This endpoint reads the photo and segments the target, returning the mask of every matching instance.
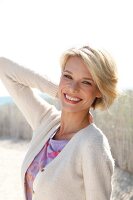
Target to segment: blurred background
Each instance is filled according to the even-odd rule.
[[[94,120],[97,125],[103,130],[109,141],[112,153],[116,163],[116,167],[113,179],[113,183],[114,187],[112,200],[133,200],[133,112],[133,90],[132,71],[133,61],[132,57],[133,47],[133,36],[132,22],[133,16],[131,0],[92,0],[77,0],[58,0],[54,1],[36,0],[0,0],[0,55],[8,58],[24,66],[46,75],[54,82],[58,84],[60,75],[59,58],[63,51],[74,46],[88,44],[108,50],[114,58],[118,67],[119,79],[119,87],[121,95],[110,109],[105,112],[97,111],[93,112]],[[20,177],[21,164],[26,152],[31,139],[32,133],[31,129],[5,89],[0,81],[0,172],[0,199],[7,199],[22,200],[22,195]],[[54,104],[59,110],[58,103],[53,98],[43,93],[42,97],[51,104]]]

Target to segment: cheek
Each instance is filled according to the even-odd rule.
[[[65,88],[69,85],[68,82],[64,81],[66,80],[61,79],[59,85],[59,89],[60,91]]]
[[[58,97],[61,98],[61,93],[63,89],[65,86],[64,81],[62,80],[60,80],[58,90]]]
[[[84,95],[86,96],[86,101],[92,103],[93,103],[94,99],[95,101],[96,96],[96,92],[94,90],[93,91],[91,87],[90,89],[88,89],[84,91]]]

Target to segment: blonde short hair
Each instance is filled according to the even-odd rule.
[[[72,48],[65,51],[61,57],[61,68],[63,71],[67,62],[70,57],[76,56],[80,57],[88,68],[92,76],[92,77],[98,88],[101,93],[102,97],[100,98],[96,98],[92,105],[92,108],[99,108],[103,110],[107,109],[114,101],[118,94],[117,85],[118,79],[116,66],[114,61],[110,54],[106,51],[92,48],[89,46],[84,46],[80,48]]]

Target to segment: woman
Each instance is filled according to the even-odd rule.
[[[43,77],[25,68],[20,66],[5,58],[0,58],[0,77],[6,87],[17,105],[24,115],[33,130],[33,135],[30,147],[22,166],[22,183],[24,190],[24,199],[27,200],[98,200],[110,200],[112,188],[111,182],[114,166],[114,162],[112,157],[107,139],[100,129],[93,123],[88,120],[88,112],[93,108],[107,109],[113,102],[117,95],[117,75],[115,66],[111,57],[104,51],[85,46],[83,47],[70,49],[63,54],[61,61],[61,67],[62,73],[58,87],[47,80]],[[61,112],[56,110],[54,106],[50,105],[40,98],[35,96],[31,88],[36,88],[53,96],[58,96],[61,106]]]

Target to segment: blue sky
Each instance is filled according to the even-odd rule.
[[[59,60],[61,53],[68,48],[76,45],[89,44],[107,49],[115,59],[117,64],[120,80],[119,85],[121,89],[129,88],[133,88],[132,74],[133,62],[132,56],[133,48],[133,37],[132,22],[133,16],[131,0],[91,0],[93,1],[85,0],[57,0],[55,1],[51,0],[47,1],[43,0],[0,0],[0,56],[8,57],[18,63],[46,75],[57,83],[60,75]],[[0,96],[8,94],[0,81]]]

